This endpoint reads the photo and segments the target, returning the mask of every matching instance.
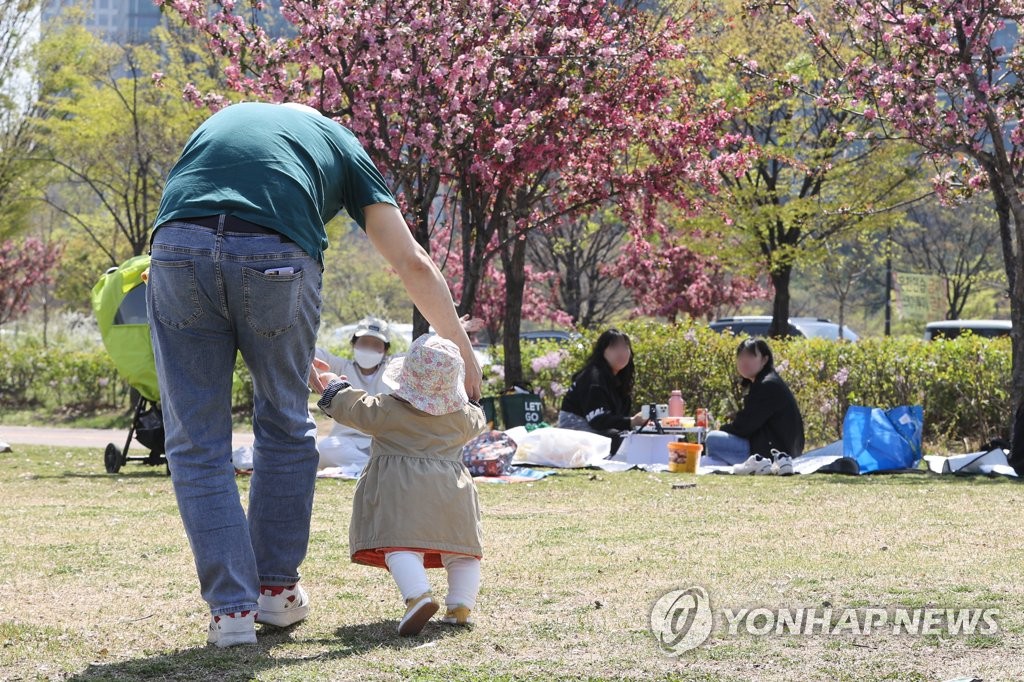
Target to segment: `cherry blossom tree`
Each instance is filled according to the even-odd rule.
[[[681,315],[699,318],[708,318],[724,308],[737,306],[749,300],[764,298],[770,293],[752,278],[732,274],[729,267],[718,257],[702,254],[679,242],[656,248],[645,241],[638,241],[613,270],[625,286],[632,290],[636,304],[635,313],[642,315],[665,317],[674,322]]]
[[[524,320],[549,323],[561,326],[573,326],[572,317],[557,305],[561,275],[556,271],[539,269],[530,263],[524,266],[525,277],[529,284],[524,291],[521,313]],[[501,338],[506,317],[505,308],[505,275],[496,259],[490,259],[475,293],[476,307],[472,314],[483,322],[488,337],[492,339]],[[444,272],[455,300],[464,299],[465,278],[460,259],[456,257],[461,251],[460,237],[457,233],[453,235],[451,226],[445,226],[432,233],[432,254],[437,264]]]
[[[644,239],[647,208],[660,202],[688,203],[694,185],[712,189],[723,173],[735,173],[745,160],[738,135],[721,135],[720,126],[731,115],[720,102],[697,101],[691,81],[662,67],[690,59],[686,45],[697,15],[681,20],[644,11],[640,2],[613,3],[606,0],[483,0],[469,4],[460,0],[283,1],[282,16],[295,28],[293,37],[273,39],[231,0],[209,5],[191,0],[159,0],[205,34],[230,63],[225,75],[231,88],[262,99],[303,102],[351,127],[392,182],[416,239],[426,248],[441,223],[451,224],[459,249],[455,257],[461,267],[460,312],[481,313],[477,299],[492,260],[499,261],[504,279],[503,324],[507,382],[520,379],[519,330],[527,283],[526,238],[531,230],[548,229],[559,220],[613,201],[637,238]],[[221,106],[223,93],[203,93],[193,87],[185,93],[198,103]]]
[[[51,272],[58,262],[61,250],[59,245],[45,243],[37,238],[30,237],[22,240],[8,240],[0,243],[0,326],[11,321],[26,312],[30,295],[35,286],[51,282]]]
[[[1024,94],[1019,80],[1024,62],[1019,27],[1024,18],[1024,2],[1011,0],[838,0],[830,6],[840,22],[841,31],[823,30],[815,12],[804,4],[785,0],[769,4],[785,6],[798,26],[805,28],[816,46],[818,60],[837,74],[823,83],[821,101],[844,108],[868,121],[877,121],[885,138],[911,140],[936,167],[935,188],[948,200],[987,190],[998,218],[998,234],[1007,279],[1013,330],[1012,409],[1014,458],[1019,469],[1024,470],[1024,212],[1024,129],[1019,125],[1024,111]]]

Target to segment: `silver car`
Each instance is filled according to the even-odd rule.
[[[756,337],[763,337],[768,335],[772,320],[771,316],[736,316],[717,319],[709,325],[711,329],[720,332],[729,331],[736,335]],[[831,340],[840,340],[840,325],[825,318],[797,317],[790,317],[787,336],[810,338],[823,338]],[[842,331],[842,340],[857,341],[860,336],[843,324]]]

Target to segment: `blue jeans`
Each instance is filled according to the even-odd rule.
[[[705,459],[702,463],[706,465],[733,465],[741,463],[748,459],[750,455],[750,444],[748,440],[732,434],[721,431],[714,430],[707,433],[705,443]]]
[[[159,228],[154,235],[147,301],[164,417],[167,459],[181,516],[194,556],[202,594],[213,615],[256,609],[260,585],[291,585],[299,579],[298,569],[307,551],[317,462],[316,425],[309,412],[307,380],[319,326],[322,266],[294,243],[273,235],[232,233],[174,221]],[[248,519],[241,503],[231,458],[233,367],[240,351],[253,379],[254,470],[250,481]],[[266,274],[266,270],[291,267],[294,274]]]

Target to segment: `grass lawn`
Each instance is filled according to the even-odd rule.
[[[111,409],[96,411],[91,411],[84,415],[71,412],[64,412],[56,411],[50,408],[40,407],[11,410],[12,409],[0,410],[0,423],[9,426],[36,426],[41,424],[69,428],[124,429],[126,434],[132,419],[132,414],[126,409]]]
[[[1024,503],[1024,486],[1004,480],[904,476],[753,478],[572,471],[529,485],[480,485],[485,527],[484,583],[473,630],[455,630],[432,624],[416,639],[399,638],[393,631],[403,608],[387,573],[348,562],[347,529],[354,482],[318,480],[311,545],[303,576],[315,608],[308,620],[288,630],[263,629],[258,646],[220,651],[204,646],[208,614],[199,597],[192,561],[164,470],[131,463],[115,476],[103,474],[101,453],[84,449],[21,447],[0,457],[0,679],[337,680],[526,680],[628,679],[729,680],[942,680],[971,675],[990,681],[1024,679],[1024,528],[1019,520]],[[647,626],[651,606],[666,590],[697,585],[707,589],[715,609],[753,607],[989,607],[998,609],[999,634],[948,637],[936,635],[731,635],[719,628],[702,647],[674,658],[661,653]],[[696,488],[673,489],[672,483],[696,480]],[[443,572],[432,576],[441,595]]]

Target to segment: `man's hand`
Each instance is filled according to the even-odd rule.
[[[482,396],[481,384],[482,386],[482,371],[474,353],[472,354],[470,360],[465,362],[465,368],[466,372],[465,381],[465,386],[467,394],[470,400],[478,403]]]
[[[339,376],[331,372],[329,364],[315,357],[310,370],[308,382],[310,388],[318,393],[322,394],[332,380],[337,379],[344,380],[348,378],[344,376]]]

